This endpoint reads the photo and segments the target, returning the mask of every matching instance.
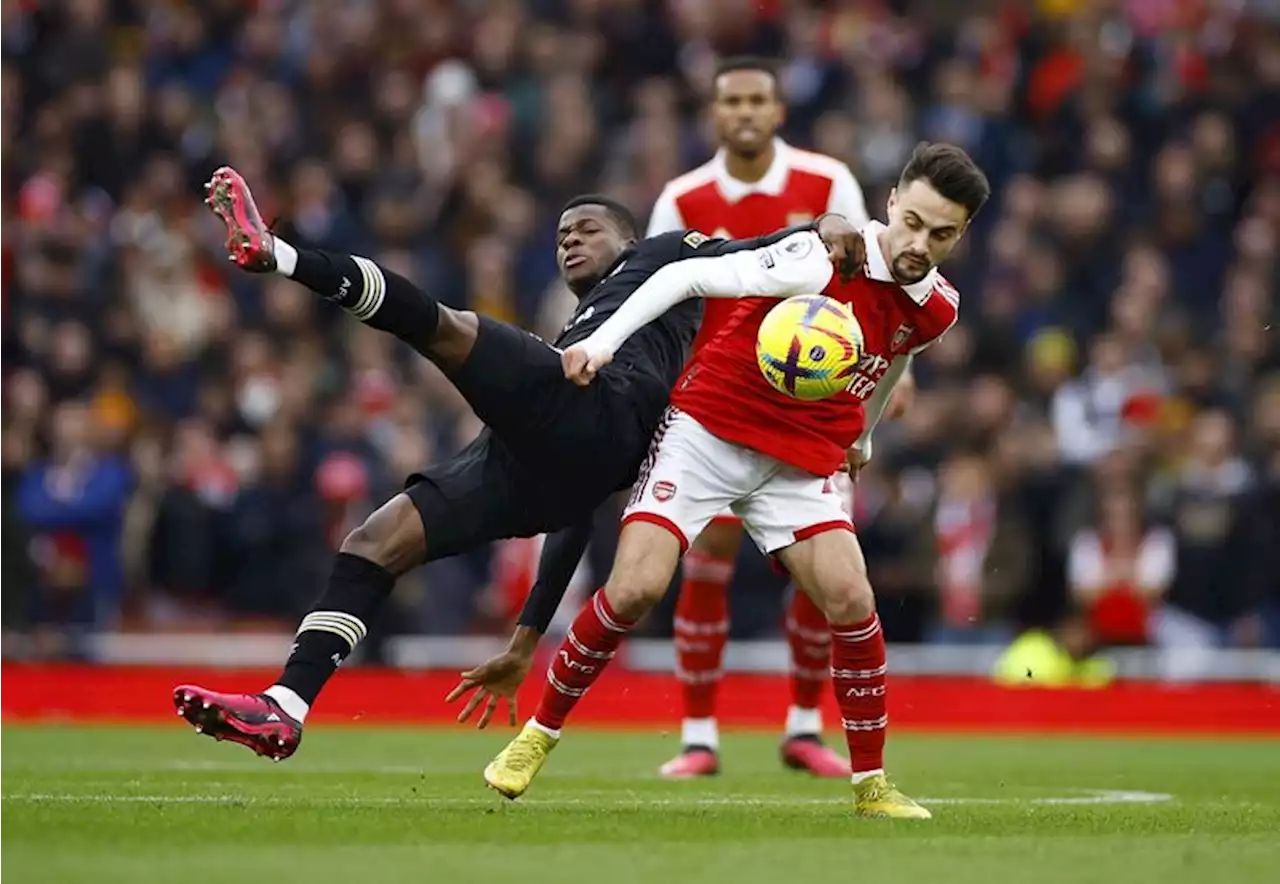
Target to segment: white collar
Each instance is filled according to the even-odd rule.
[[[880,234],[887,229],[883,223],[873,219],[863,228],[862,234],[864,238],[866,254],[866,274],[871,279],[879,282],[896,283],[882,252],[879,240]],[[936,283],[938,272],[937,267],[933,267],[924,278],[915,283],[901,287],[908,296],[918,304],[923,304],[928,298]]]
[[[775,155],[768,169],[762,178],[754,182],[746,182],[732,176],[727,169],[726,152],[724,148],[719,149],[712,160],[714,178],[723,196],[730,202],[737,202],[753,192],[774,196],[781,194],[785,188],[790,171],[791,149],[782,139],[774,137],[773,144]]]

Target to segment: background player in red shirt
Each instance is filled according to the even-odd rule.
[[[886,727],[885,644],[860,548],[830,478],[846,461],[856,469],[870,456],[870,434],[915,353],[935,342],[957,319],[959,295],[936,271],[991,193],[986,178],[962,149],[921,143],[913,154],[888,202],[889,225],[872,222],[863,230],[861,272],[844,282],[833,282],[831,260],[816,233],[800,231],[767,248],[690,262],[656,272],[610,320],[562,356],[567,376],[587,384],[628,336],[685,298],[696,296],[742,298],[728,327],[694,355],[673,391],[670,408],[632,493],[610,578],[579,613],[548,670],[542,699],[532,720],[484,771],[488,785],[511,798],[523,794],[553,748],[568,714],[608,664],[628,630],[660,600],[688,543],[726,506],[732,507],[761,551],[777,557],[827,615],[832,637],[830,664],[852,764],[858,814],[923,819],[931,814],[888,783],[882,766]],[[864,333],[864,356],[848,388],[834,397],[810,403],[781,395],[760,375],[754,351],[756,333],[774,298],[820,291],[852,306]]]
[[[846,164],[830,157],[796,149],[776,136],[785,116],[775,69],[767,59],[744,57],[725,60],[716,71],[711,112],[720,149],[711,160],[666,185],[652,210],[647,236],[691,228],[721,238],[747,238],[808,221],[828,212],[842,215],[860,230],[869,219],[862,191]],[[742,520],[727,512],[717,516],[695,540],[685,559],[674,622],[677,675],[683,688],[682,752],[659,768],[663,776],[679,778],[714,774],[719,771],[716,700],[729,628],[728,591],[742,539]],[[849,775],[848,761],[821,743],[820,695],[828,679],[829,633],[824,615],[804,592],[793,592],[786,619],[786,631],[792,658],[792,700],[786,719],[781,754],[784,764],[822,776],[840,777]],[[693,353],[722,331],[740,303],[731,299],[706,299]],[[847,497],[852,493],[847,480],[840,480],[840,490]]]

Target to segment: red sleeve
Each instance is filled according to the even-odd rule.
[[[955,324],[958,319],[960,297],[958,291],[942,276],[938,275],[934,286],[929,295],[921,305],[915,306],[914,315],[916,331],[912,341],[912,352],[918,352],[930,346]]]

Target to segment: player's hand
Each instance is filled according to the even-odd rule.
[[[583,345],[573,345],[562,352],[562,366],[566,378],[581,386],[589,385],[601,368],[608,364],[612,361],[612,355],[607,353],[592,355]]]
[[[900,379],[892,391],[886,409],[885,416],[895,419],[903,416],[911,407],[915,400],[917,388],[913,375],[907,371]]]
[[[856,482],[861,469],[869,461],[856,446],[846,450],[846,461],[843,471],[847,472],[853,481]]]
[[[866,250],[865,241],[861,233],[844,216],[833,214],[825,214],[818,221],[818,233],[827,249],[833,264],[841,279],[847,282],[861,272],[866,259]]]
[[[472,669],[461,673],[461,682],[446,696],[446,702],[453,702],[471,693],[457,718],[457,722],[466,722],[482,704],[483,709],[477,722],[477,728],[485,729],[502,701],[507,701],[509,723],[514,726],[517,722],[516,692],[531,668],[533,655],[509,649]]]

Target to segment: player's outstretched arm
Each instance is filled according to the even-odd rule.
[[[542,550],[535,580],[518,619],[518,625],[533,630],[540,636],[546,633],[591,539],[594,529],[594,520],[589,516],[577,524],[548,536]]]
[[[465,721],[483,705],[476,727],[485,729],[503,699],[507,701],[509,722],[514,725],[517,719],[516,693],[531,667],[538,641],[549,627],[592,535],[594,522],[588,517],[578,524],[548,536],[541,555],[536,579],[518,619],[518,623],[506,651],[461,674],[461,680],[446,698],[449,703],[471,693],[456,720]]]
[[[826,288],[833,275],[832,261],[822,240],[811,226],[762,240],[771,244],[753,247],[759,240],[707,242],[707,250],[698,250],[686,260],[677,260],[658,269],[627,299],[620,308],[587,339],[565,350],[563,357],[566,377],[585,385],[632,334],[683,300],[693,297],[738,298],[748,296],[780,297],[819,292]]]

